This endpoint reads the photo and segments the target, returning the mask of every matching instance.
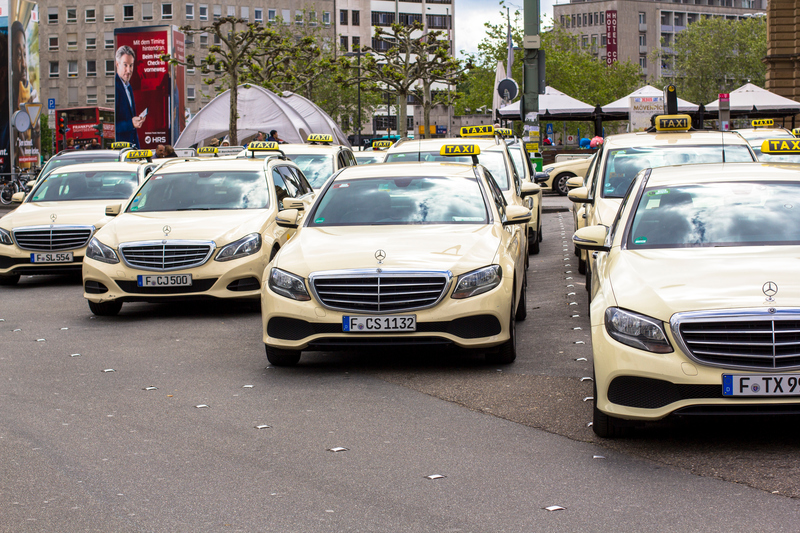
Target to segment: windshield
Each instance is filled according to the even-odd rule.
[[[754,159],[746,145],[682,145],[672,146],[635,147],[611,150],[606,159],[602,187],[602,196],[606,198],[623,198],[635,176],[641,169],[676,165],[729,162],[750,162]]]
[[[732,183],[720,182],[698,185],[646,189],[641,199],[632,222],[627,245],[629,249],[705,246],[747,246],[800,243],[800,183]]]
[[[389,225],[422,224],[486,224],[488,219],[487,209],[477,179],[472,178],[424,177],[399,177],[395,178],[376,178],[336,181],[325,192],[310,218],[309,226],[368,225],[378,224]]]
[[[262,209],[269,206],[268,188],[264,173],[260,171],[210,171],[208,172],[177,172],[152,176],[137,193],[128,209],[129,212],[176,211],[198,210]]]
[[[313,189],[320,189],[334,172],[334,162],[332,154],[293,154],[286,152],[287,157],[298,165],[309,182]]]
[[[114,162],[119,161],[119,156],[116,154],[95,154],[87,153],[85,157],[77,157],[65,158],[53,157],[46,163],[41,172],[40,176],[45,176],[52,171],[60,167],[78,164],[101,162]]]
[[[409,162],[436,162],[472,164],[472,156],[446,156],[440,155],[439,151],[430,151],[428,152],[415,152],[395,153],[387,154],[385,163]],[[509,189],[509,185],[510,181],[503,153],[498,151],[490,152],[486,152],[482,151],[478,156],[479,163],[486,167],[493,177],[500,188],[505,191]]]
[[[743,133],[739,132],[748,142],[755,153],[758,160],[764,162],[783,162],[800,163],[800,154],[763,154],[761,150],[763,141],[769,139],[795,139],[791,134],[784,132],[777,133],[773,131],[771,132],[753,132]]]
[[[42,181],[34,191],[31,198],[32,202],[55,201],[128,199],[133,193],[138,185],[138,171],[112,171],[76,172],[54,171]]]
[[[378,163],[382,163],[385,157],[385,153],[381,152],[371,154],[356,154],[356,159],[359,165],[373,164]]]

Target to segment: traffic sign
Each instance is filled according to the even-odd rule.
[[[56,107],[56,102],[55,98],[49,98],[48,101],[48,110],[54,110]]]
[[[546,126],[546,135],[552,135],[554,132],[553,124],[552,123],[548,123]]]

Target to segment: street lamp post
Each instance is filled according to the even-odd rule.
[[[363,149],[362,144],[362,116],[361,93],[361,70],[360,66],[362,53],[359,44],[355,52],[346,53],[345,55],[351,57],[355,55],[357,58],[357,74],[358,78],[357,95],[357,143],[359,147],[359,151]]]

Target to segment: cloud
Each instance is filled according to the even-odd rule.
[[[454,19],[455,39],[455,47],[458,52],[477,53],[479,43],[484,39],[486,32],[485,23],[489,22],[493,24],[504,24],[506,19],[505,14],[505,8],[501,6],[498,0],[459,0]],[[541,0],[540,11],[544,20],[552,20],[554,0]],[[516,0],[520,3],[506,1],[505,5],[513,10],[518,9],[522,11],[522,0]]]

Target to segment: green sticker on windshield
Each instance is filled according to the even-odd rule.
[[[646,244],[647,240],[647,238],[645,237],[638,237],[634,240],[634,244]]]
[[[320,217],[314,220],[315,223],[324,223],[325,219],[324,217]]]
[[[667,194],[669,194],[670,190],[668,189],[659,189],[661,190],[650,191],[648,192],[648,196],[657,196]]]

